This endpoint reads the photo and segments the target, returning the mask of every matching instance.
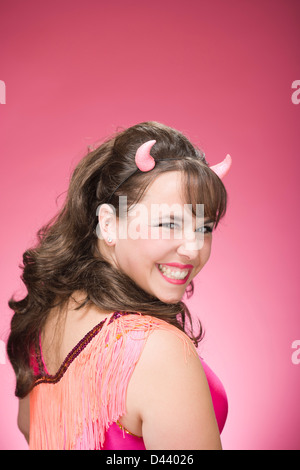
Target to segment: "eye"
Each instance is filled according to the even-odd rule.
[[[179,226],[177,225],[179,224],[176,224],[172,222],[163,222],[165,223],[161,223],[160,222],[159,227],[165,227],[173,229]]]
[[[211,233],[213,231],[213,227],[212,227],[208,225],[204,225],[206,226],[199,227],[196,231],[199,233]]]

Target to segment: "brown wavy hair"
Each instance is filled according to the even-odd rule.
[[[147,140],[157,140],[151,151],[153,158],[170,158],[160,162],[148,173],[137,172],[130,177],[117,190],[109,202],[115,207],[117,218],[119,209],[118,196],[127,196],[128,208],[139,201],[149,184],[162,172],[177,170],[183,172],[184,178],[183,192],[186,202],[192,204],[194,214],[197,202],[204,204],[204,215],[215,220],[215,228],[226,212],[227,200],[227,193],[221,180],[209,167],[203,153],[180,132],[157,122],[144,122],[118,132],[91,151],[80,161],[73,173],[64,205],[57,215],[38,231],[37,244],[24,252],[21,278],[27,289],[27,294],[22,300],[9,299],[9,306],[14,312],[11,323],[11,329],[7,345],[8,356],[16,374],[16,396],[22,398],[31,391],[34,381],[33,371],[30,366],[30,355],[37,342],[50,310],[54,307],[64,308],[73,292],[80,290],[87,295],[78,308],[91,303],[102,309],[112,311],[136,311],[163,319],[186,332],[196,345],[201,340],[203,333],[200,321],[197,336],[193,332],[191,315],[183,301],[171,304],[163,302],[146,292],[124,273],[116,269],[101,256],[97,244],[97,209],[99,205],[107,202],[115,188],[137,169],[134,158],[138,147]],[[188,297],[193,294],[194,286],[192,281],[186,291]]]

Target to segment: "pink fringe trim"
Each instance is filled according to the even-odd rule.
[[[185,356],[190,350],[191,342],[187,336],[177,328],[162,320],[149,316],[131,314],[122,316],[110,324],[106,321],[100,332],[91,340],[70,364],[62,377],[55,383],[38,383],[32,390],[30,394],[30,449],[38,450],[89,449],[101,449],[105,439],[105,434],[110,425],[115,422],[126,413],[126,393],[128,384],[134,368],[140,357],[149,334],[157,328],[172,331],[183,341]]]

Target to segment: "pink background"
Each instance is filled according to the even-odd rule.
[[[0,25],[0,79],[6,83],[6,104],[0,106],[1,204],[1,292],[0,339],[6,342],[11,314],[6,302],[13,292],[22,290],[19,266],[25,249],[34,242],[36,230],[56,212],[64,197],[56,198],[67,189],[70,172],[91,144],[115,131],[118,126],[126,127],[145,120],[157,120],[181,130],[204,150],[210,164],[216,164],[229,152],[233,159],[233,168],[225,181],[229,194],[228,214],[215,235],[211,260],[197,278],[195,295],[188,303],[194,315],[202,319],[207,334],[201,348],[202,355],[223,381],[229,400],[229,417],[222,436],[224,449],[300,449],[300,366],[292,363],[292,342],[300,339],[299,300],[299,140],[300,106],[292,103],[292,82],[300,78],[299,43],[300,4],[298,0],[153,0],[149,2],[138,0],[70,0],[33,1],[13,0],[2,2]],[[0,362],[0,449],[27,449],[26,443],[16,426],[17,401],[14,397],[14,374],[3,353]]]

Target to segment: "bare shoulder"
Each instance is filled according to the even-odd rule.
[[[195,348],[190,339],[183,333],[179,331],[156,329],[149,335],[142,354],[133,374],[131,384],[134,395],[136,409],[141,418],[143,438],[147,449],[217,449],[221,447],[218,429],[208,385],[202,365]]]
[[[149,336],[146,343],[138,365],[138,372],[144,381],[150,372],[155,370],[155,376],[150,380],[154,382],[159,382],[159,374],[163,377],[168,377],[168,380],[174,380],[182,378],[186,380],[201,380],[206,384],[206,377],[195,347],[190,339],[185,333],[174,327],[174,328],[165,330],[163,329],[155,329]]]
[[[154,328],[147,340],[145,346],[141,359],[144,366],[148,365],[151,367],[155,364],[162,368],[166,365],[176,364],[176,370],[185,364],[191,363],[198,364],[201,368],[201,364],[196,349],[190,338],[185,333],[174,326],[168,324],[168,328]]]

